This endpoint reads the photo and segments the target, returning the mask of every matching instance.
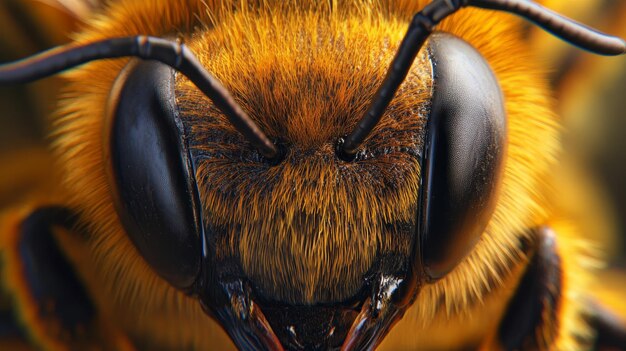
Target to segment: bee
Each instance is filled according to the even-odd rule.
[[[554,202],[551,174],[559,159],[559,120],[552,106],[549,85],[524,36],[524,21],[511,18],[511,12],[574,44],[603,55],[625,54],[625,41],[589,29],[527,0],[308,1],[152,1],[113,1],[87,23],[70,45],[0,67],[0,84],[34,81],[64,71],[66,82],[52,126],[51,143],[61,182],[43,196],[33,196],[6,210],[0,222],[4,282],[33,344],[47,350],[172,350],[358,350],[471,349],[494,350],[567,350],[625,348],[626,328],[611,313],[592,301],[591,276],[578,228],[562,216]]]

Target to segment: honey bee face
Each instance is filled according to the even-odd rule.
[[[422,47],[408,48],[410,40],[425,41],[433,27],[453,5],[458,9],[468,2],[422,1],[368,6],[357,1],[339,4],[253,2],[220,4],[193,1],[184,5],[166,2],[113,4],[107,11],[113,15],[85,30],[79,42],[140,33],[177,39],[197,55],[198,66],[215,74],[233,96],[232,101],[210,77],[199,84],[185,47],[158,39],[137,38],[137,56],[165,61],[176,70],[155,61],[97,62],[66,75],[70,81],[57,122],[55,147],[67,173],[68,206],[77,210],[91,233],[85,248],[94,264],[79,268],[97,303],[119,312],[129,308],[141,317],[141,323],[123,322],[136,336],[168,328],[159,338],[165,343],[210,346],[197,336],[221,326],[240,349],[367,349],[375,347],[406,312],[425,324],[443,310],[452,315],[481,299],[490,282],[501,279],[514,259],[521,255],[524,232],[546,220],[544,200],[538,192],[556,149],[556,129],[543,82],[526,58],[519,23],[500,21],[503,16],[472,10],[446,20]],[[228,111],[250,116],[254,134],[268,136],[270,153],[236,124]],[[405,30],[410,15],[424,9],[414,20],[406,37]],[[139,296],[131,307],[124,296]],[[185,327],[169,329],[172,320]]]
[[[353,327],[369,316],[378,303],[382,317],[351,334],[369,340],[356,348],[377,342],[424,283],[446,276],[476,244],[494,208],[505,147],[505,110],[498,81],[486,61],[470,44],[449,34],[436,34],[419,56],[387,114],[353,159],[347,160],[337,154],[338,140],[348,134],[366,110],[385,72],[385,63],[392,59],[403,31],[399,21],[381,16],[333,21],[324,13],[310,13],[293,10],[278,14],[259,10],[252,22],[248,14],[234,13],[223,18],[221,25],[184,40],[206,68],[220,77],[242,108],[281,149],[281,159],[269,161],[235,129],[227,117],[188,80],[149,63],[130,63],[116,79],[109,102],[113,170],[109,174],[118,194],[117,207],[127,228],[136,228],[153,219],[140,206],[138,220],[126,214],[138,210],[131,205],[145,180],[136,176],[145,171],[124,166],[148,163],[149,170],[154,165],[144,149],[162,149],[150,139],[151,132],[133,127],[143,115],[171,113],[186,143],[173,153],[190,155],[184,166],[197,197],[204,257],[198,261],[201,240],[180,234],[180,242],[172,242],[170,232],[149,241],[131,229],[130,237],[154,269],[177,287],[193,291],[208,312],[215,315],[233,336],[246,322],[237,319],[232,300],[242,299],[241,305],[256,305],[261,330],[251,334],[276,334],[284,347],[340,347]],[[165,183],[166,195],[142,194],[141,198],[154,198],[160,209],[169,207],[159,199],[175,192]],[[438,201],[420,201],[420,190]],[[255,342],[234,336],[239,346]],[[360,30],[364,24],[373,32],[364,34]],[[280,42],[280,50],[267,47]],[[420,225],[427,234],[417,235]],[[144,86],[158,86],[153,92]],[[301,315],[315,316],[306,321]],[[148,174],[163,174],[156,169]]]

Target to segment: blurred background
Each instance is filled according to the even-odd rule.
[[[54,109],[61,82],[60,78],[51,78],[26,85],[0,86],[0,207],[19,202],[20,198],[52,186],[50,160],[47,150],[48,117]],[[69,42],[71,33],[79,29],[83,21],[97,6],[95,1],[85,0],[0,0],[0,62],[13,61],[49,48]]]
[[[560,205],[572,217],[583,225],[584,231],[600,242],[610,243],[604,247],[612,266],[626,271],[626,156],[626,59],[599,57],[582,52],[529,25],[528,35],[551,77],[555,93],[555,104],[563,117],[565,150],[558,185],[563,197]],[[12,184],[0,188],[0,208],[16,201],[28,191],[51,185],[41,181],[51,166],[46,150],[47,117],[54,108],[61,81],[57,77],[31,84],[0,88],[0,184]],[[98,0],[0,0],[0,62],[12,61],[51,47],[70,41],[70,34],[79,28],[83,20],[98,7]],[[606,32],[626,38],[626,0],[543,0],[544,4],[558,12]]]
[[[530,35],[540,56],[550,71],[555,92],[556,105],[563,119],[564,131],[563,135],[564,155],[560,187],[563,207],[572,211],[571,217],[580,221],[591,238],[597,238],[606,244],[601,248],[606,252],[611,266],[626,272],[626,58],[596,56],[578,50],[539,30],[531,30]],[[556,11],[601,31],[626,38],[626,0],[544,0],[545,5]]]

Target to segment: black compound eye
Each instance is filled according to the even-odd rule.
[[[468,254],[479,240],[493,213],[502,172],[506,143],[506,116],[502,94],[496,77],[483,57],[468,43],[449,34],[437,33],[430,38],[430,50],[434,74],[434,88],[431,114],[427,123],[427,133],[422,164],[422,182],[420,190],[417,228],[423,269],[429,280],[435,280],[445,276]]]
[[[142,256],[159,275],[176,287],[183,289],[189,288],[195,281],[200,269],[202,240],[202,229],[199,203],[193,166],[186,143],[184,129],[178,115],[174,92],[175,81],[173,69],[153,61],[143,61],[135,60],[128,64],[117,78],[109,98],[105,146],[107,152],[109,181],[112,189],[116,210],[128,235]]]

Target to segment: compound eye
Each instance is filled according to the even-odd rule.
[[[163,278],[176,287],[182,289],[189,288],[195,281],[200,269],[202,240],[202,229],[199,203],[194,171],[187,146],[184,129],[178,115],[174,93],[175,79],[173,69],[156,62],[135,60],[129,63],[122,71],[115,82],[108,103],[108,116],[104,148],[109,162],[107,170],[112,191],[116,210],[129,237],[148,264]]]
[[[502,172],[506,143],[506,117],[502,94],[497,79],[487,63],[475,49],[463,40],[448,34],[438,33],[431,37],[430,46],[434,75],[434,88],[431,114],[427,123],[427,133],[422,164],[422,183],[420,189],[417,231],[422,266],[427,278],[433,281],[445,276],[468,254],[479,240],[493,213]]]

